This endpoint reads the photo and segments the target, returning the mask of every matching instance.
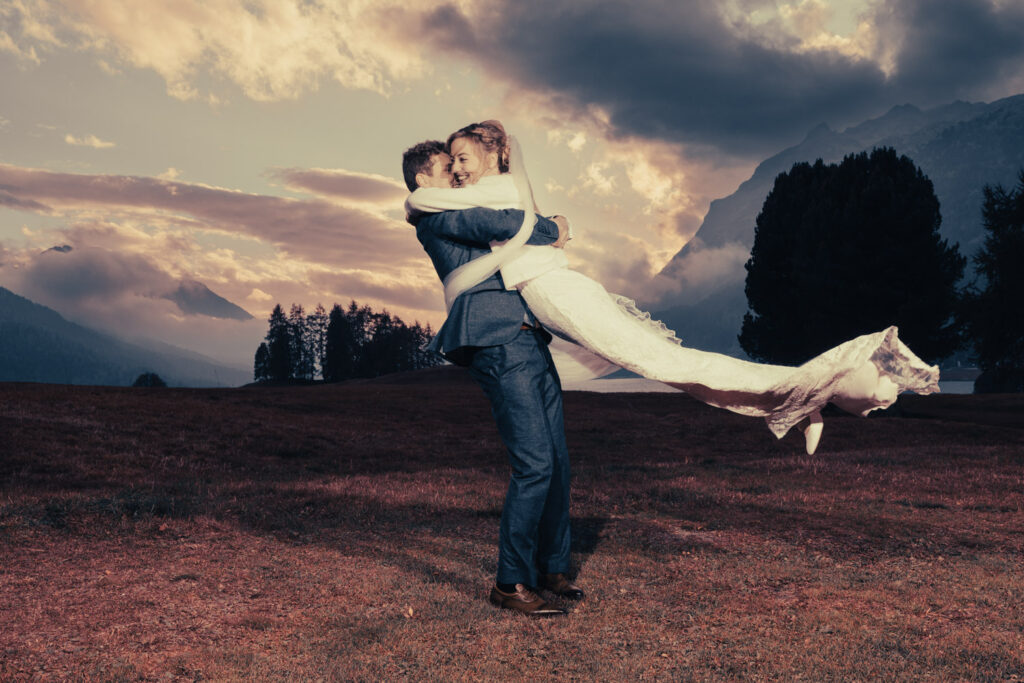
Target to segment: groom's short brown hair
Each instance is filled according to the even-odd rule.
[[[429,175],[432,169],[432,163],[434,156],[445,152],[445,146],[443,142],[435,140],[429,140],[417,144],[406,150],[403,154],[402,164],[404,180],[410,192],[417,190],[416,174],[423,172]]]

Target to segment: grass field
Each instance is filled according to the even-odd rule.
[[[447,369],[392,380],[324,386],[214,390],[138,389],[0,384],[0,680],[163,681],[520,680],[1024,681],[1024,396],[904,396],[893,414],[866,419],[828,415],[819,455],[806,457],[798,434],[776,442],[762,422],[706,407],[681,394],[566,394],[566,423],[573,464],[574,561],[588,597],[563,619],[535,621],[494,609],[486,601],[496,564],[497,527],[507,476],[506,460],[483,395],[459,370]]]

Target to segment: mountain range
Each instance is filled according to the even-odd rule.
[[[251,373],[241,368],[227,366],[196,353],[165,344],[155,343],[145,346],[131,343],[68,321],[55,311],[0,287],[0,381],[16,381],[73,384],[128,386],[143,372],[156,372],[169,386],[211,387],[220,386],[239,386],[251,380]]]
[[[176,289],[163,297],[175,303],[184,313],[194,315],[204,315],[215,318],[239,320],[243,321],[253,319],[252,315],[242,308],[230,301],[216,294],[203,283],[193,280],[182,280]]]
[[[786,149],[761,163],[750,178],[731,195],[713,201],[698,232],[655,277],[655,290],[672,292],[653,304],[656,316],[677,332],[687,346],[743,357],[737,338],[747,306],[744,290],[745,276],[743,265],[753,244],[756,218],[778,175],[800,162],[838,162],[846,155],[879,147],[890,147],[912,159],[931,180],[940,203],[942,219],[941,235],[951,243],[958,243],[961,253],[970,258],[985,239],[981,218],[984,185],[1000,184],[1007,188],[1013,187],[1024,164],[1024,94],[988,103],[958,102],[926,110],[908,104],[894,107],[884,115],[838,132],[822,124],[811,130],[800,144]],[[688,274],[708,270],[697,267],[701,260],[722,259],[722,254],[731,255],[713,281],[701,281]],[[966,276],[974,274],[969,264]]]

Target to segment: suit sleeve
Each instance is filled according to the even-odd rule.
[[[455,211],[447,211],[426,215],[419,219],[418,229],[425,229],[439,237],[480,247],[488,247],[491,242],[507,240],[514,236],[521,227],[523,219],[523,211],[519,209],[505,209],[497,210],[478,207]],[[546,245],[555,242],[558,237],[558,226],[553,221],[538,215],[536,223],[527,244],[538,245]]]

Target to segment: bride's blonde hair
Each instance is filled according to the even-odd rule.
[[[481,145],[486,152],[496,152],[498,156],[498,172],[503,173],[509,172],[509,146],[508,137],[502,124],[496,120],[488,120],[478,123],[473,123],[458,130],[449,136],[446,143],[446,148],[449,153],[453,142],[460,138],[469,138]]]

